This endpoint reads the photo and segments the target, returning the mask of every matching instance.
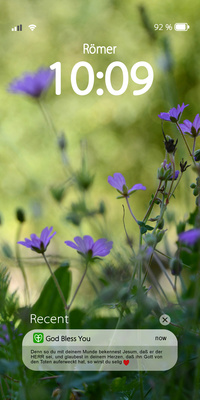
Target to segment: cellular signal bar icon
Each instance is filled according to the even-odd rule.
[[[18,25],[11,29],[13,31],[22,31],[22,24]]]

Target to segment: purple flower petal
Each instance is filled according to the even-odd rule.
[[[178,122],[185,107],[189,106],[188,105],[184,105],[184,103],[180,106],[179,104],[176,109],[174,106],[172,109],[170,109],[168,113],[165,113],[163,112],[158,115],[158,117],[164,120],[170,121],[175,123]]]
[[[105,239],[100,239],[95,242],[95,243],[92,250],[93,252],[93,256],[98,256],[103,257],[109,254],[111,249],[112,249],[113,243],[112,241],[107,242],[107,240]]]
[[[125,197],[129,197],[129,194],[132,194],[134,191],[139,190],[146,190],[146,187],[141,184],[137,184],[135,185],[130,189],[126,186],[126,182],[124,176],[120,173],[114,173],[113,178],[112,176],[108,176],[108,183],[119,191]]]
[[[73,238],[76,243],[76,244],[70,241],[65,241],[66,244],[70,247],[71,247],[85,255],[87,257],[89,256],[90,260],[95,257],[98,256],[103,257],[109,254],[111,249],[112,249],[113,242],[109,241],[108,243],[107,239],[101,238],[103,239],[98,239],[95,243],[92,237],[88,235],[87,235],[82,238],[77,236],[77,237]]]
[[[168,121],[170,121],[170,118],[169,113],[165,113],[163,112],[161,113],[157,116],[161,119]]]
[[[179,234],[179,241],[185,243],[185,244],[190,246],[193,245],[200,240],[200,229],[193,229],[186,231]]]
[[[82,238],[77,236],[77,237],[74,238],[74,240],[77,244],[78,245],[78,249],[80,252],[85,253],[87,250],[83,239]]]
[[[65,242],[67,245],[68,246],[74,249],[78,250],[79,249],[78,244],[77,246],[74,242],[70,241],[65,241]]]
[[[51,239],[56,233],[55,231],[51,236],[49,236],[53,229],[53,227],[49,228],[47,227],[43,229],[43,230],[41,233],[40,238],[35,234],[30,234],[31,240],[26,238],[24,242],[22,241],[18,241],[17,243],[22,245],[38,253],[44,253]]]
[[[92,249],[92,247],[94,243],[93,238],[91,236],[87,235],[86,234],[83,238],[84,244],[87,251],[90,251],[88,250]]]
[[[126,183],[124,176],[120,173],[114,173],[113,177],[111,176],[108,177],[108,183],[115,188],[122,192],[123,192],[123,186],[127,184]]]
[[[128,193],[139,190],[146,190],[146,187],[141,184],[135,184],[132,188],[128,190]]]
[[[196,131],[197,133],[200,128],[200,118],[198,113],[195,117],[194,122],[193,120],[193,124],[192,124]]]
[[[183,124],[180,124],[181,130],[182,128],[183,133],[188,133],[192,136],[195,137],[199,135],[200,131],[200,119],[199,114],[197,114],[194,119],[193,124],[192,122],[188,120],[184,120]]]
[[[40,68],[39,70],[34,73],[25,73],[21,78],[15,79],[11,82],[8,88],[8,91],[17,94],[25,94],[30,96],[36,98],[40,97],[43,92],[48,89],[54,78],[54,71],[53,71],[49,68]]]

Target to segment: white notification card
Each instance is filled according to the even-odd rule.
[[[31,370],[40,371],[122,371],[134,371],[138,370],[145,371],[162,371],[167,370],[173,367],[177,361],[178,347],[176,336],[170,331],[165,329],[153,330],[144,330],[33,330],[28,332],[23,339],[22,348],[22,356],[24,364]]]

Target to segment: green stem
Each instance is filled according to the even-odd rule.
[[[183,174],[182,171],[179,177],[175,186],[174,186],[173,190],[170,195],[169,199],[172,197],[176,189],[179,184]]]
[[[68,310],[70,309],[73,302],[82,283],[87,271],[88,263],[86,263],[86,267],[81,279],[76,289],[72,299],[70,303],[67,308]]]
[[[24,281],[25,286],[24,289],[24,295],[26,303],[30,304],[30,296],[29,291],[27,278],[23,264],[21,260],[20,253],[20,248],[17,242],[20,240],[21,231],[22,227],[22,223],[19,223],[18,228],[16,234],[16,257],[17,263],[21,271]]]
[[[57,279],[51,268],[51,267],[44,253],[42,253],[43,257],[48,268],[52,277],[59,294],[64,307],[65,313],[68,309],[68,307],[62,291],[59,284]]]
[[[176,124],[176,125],[178,129],[181,134],[186,146],[190,156],[191,156],[194,164],[196,167],[196,163],[194,159],[193,154],[192,154],[186,139],[184,134],[179,124],[178,123],[177,121]]]
[[[155,232],[159,225],[162,220],[162,219],[167,207],[167,205],[165,205],[165,193],[164,195],[166,188],[166,181],[165,183],[165,187],[163,189],[163,195],[160,213],[159,219],[158,219],[156,224],[152,232],[153,233]]]
[[[21,385],[19,386],[22,386],[23,393],[21,393],[21,398],[28,400],[30,400],[29,391],[29,389],[27,383],[25,374],[25,370],[21,361],[21,357],[20,350],[19,346],[17,346],[16,341],[17,340],[13,339],[13,333],[9,321],[5,321],[7,327],[11,345],[12,347],[13,353],[15,356],[19,364],[18,369],[19,376],[21,381]]]
[[[196,368],[194,380],[194,391],[192,400],[197,400],[199,399],[200,387],[200,347],[198,350],[198,355],[196,363]]]
[[[144,393],[143,382],[142,371],[139,371],[139,376],[140,390],[140,399],[143,400],[144,400]]]
[[[194,158],[195,147],[196,145],[196,138],[198,137],[194,137],[193,146],[192,154]]]
[[[173,169],[173,174],[171,183],[168,194],[166,201],[166,205],[169,203],[170,195],[173,185],[175,178],[175,164],[174,157],[173,155],[170,157]]]
[[[151,278],[152,282],[152,283],[155,287],[157,291],[159,294],[160,296],[160,292],[161,290],[161,292],[163,295],[167,303],[169,304],[169,300],[168,300],[167,296],[164,291],[158,280],[156,280],[156,279],[152,272],[150,268],[150,264],[149,266],[147,262],[146,264],[146,268],[147,272]],[[159,288],[160,290],[159,292]]]
[[[162,263],[158,256],[154,253],[154,256],[157,262],[157,263],[162,271],[165,275],[169,282],[172,287],[172,288],[175,292],[175,287],[172,281],[166,271],[165,268]]]
[[[137,269],[137,263],[134,269],[133,268],[132,276],[131,277],[129,286],[128,293],[130,293],[132,285],[132,283],[135,277]]]
[[[138,222],[131,209],[129,201],[127,197],[126,196],[126,200],[128,208],[131,214],[131,215],[137,224],[138,224]]]
[[[55,135],[57,138],[57,131],[49,114],[42,101],[39,98],[38,103],[40,108],[46,122],[50,129]]]
[[[125,222],[125,209],[124,205],[122,205],[123,209],[123,223],[124,229],[127,239],[127,241],[135,257],[135,252],[130,238],[129,237],[126,227]]]
[[[158,187],[153,198],[151,203],[143,219],[143,222],[146,223],[150,215],[154,205],[156,199],[161,186],[162,181],[160,179]]]
[[[89,282],[94,290],[94,292],[95,292],[98,297],[99,295],[99,293],[97,288],[96,287],[96,286],[89,275],[90,274],[87,274],[87,278]]]

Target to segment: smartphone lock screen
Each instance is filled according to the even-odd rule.
[[[93,0],[57,1],[10,0],[1,4],[0,31],[0,72],[0,336],[0,399],[25,400],[200,400],[200,137],[200,44],[199,1],[146,1]]]

